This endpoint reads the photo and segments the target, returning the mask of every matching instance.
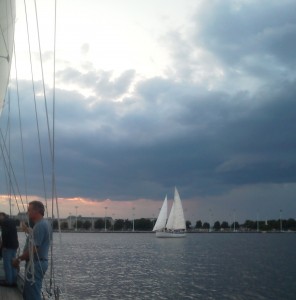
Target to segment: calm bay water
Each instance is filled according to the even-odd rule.
[[[296,234],[292,233],[272,234],[241,234],[237,233],[221,234],[216,233],[206,234],[188,234],[185,239],[156,239],[154,234],[92,233],[64,233],[63,238],[63,255],[57,260],[56,269],[63,267],[65,274],[69,299],[200,299],[260,299],[277,300],[282,299],[289,300],[296,299],[295,269],[296,265]]]

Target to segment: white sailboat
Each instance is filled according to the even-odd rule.
[[[166,196],[161,209],[153,230],[156,232],[156,237],[161,238],[177,238],[186,236],[186,224],[184,214],[180,197],[177,188],[175,187],[174,197],[174,201],[168,219],[167,218],[167,196]]]

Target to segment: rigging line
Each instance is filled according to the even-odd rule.
[[[34,1],[35,7],[35,14],[37,29],[38,40],[39,50],[39,54],[41,70],[42,77],[43,93],[45,107],[47,126],[49,144],[51,159],[51,165],[53,165],[53,156],[52,143],[50,130],[48,114],[48,110],[46,94],[45,88],[44,77],[43,66],[42,53],[40,40],[40,34],[38,18],[38,11],[37,7],[36,0]],[[53,268],[53,264],[52,262],[50,269],[50,290],[52,286]],[[46,203],[46,208],[47,218],[48,216],[48,205],[47,198],[45,199]],[[52,252],[53,247],[53,243],[51,243],[51,260],[53,261],[52,256],[53,250]],[[52,217],[53,215],[53,202],[52,204]],[[53,198],[53,193],[52,195],[52,200]]]
[[[33,67],[32,63],[32,59],[30,43],[30,38],[28,22],[27,9],[26,4],[26,0],[24,0],[25,12],[26,19],[27,33],[28,42],[29,52],[30,63],[31,71],[31,78],[32,84],[33,94],[35,109],[35,117],[36,121],[38,138],[39,151],[41,166],[43,183],[45,202],[47,198],[45,182],[44,169],[43,158],[41,148],[41,143],[39,125],[38,115],[36,99],[36,94],[34,82]]]
[[[35,14],[37,27],[38,41],[39,49],[39,53],[41,69],[42,79],[43,91],[45,107],[47,123],[48,136],[49,140],[50,149],[51,157],[53,157],[52,150],[52,143],[50,129],[48,115],[48,109],[47,100],[46,96],[44,74],[43,67],[42,50],[41,52],[40,34],[38,18],[37,6],[36,1],[34,1],[35,7]]]
[[[11,164],[9,152],[8,152],[4,138],[1,128],[0,129],[1,136],[2,140],[2,144],[1,142],[0,144],[2,155],[3,161],[4,161],[7,174],[7,175],[9,179],[9,186],[12,187],[13,187],[13,183],[11,177],[12,177],[11,174],[10,169],[12,172],[12,173],[15,183],[17,187],[18,193],[21,199],[21,193],[20,195],[19,190],[17,182],[13,168]],[[16,199],[16,194],[13,188],[13,191]],[[9,163],[6,162],[8,161]],[[4,151],[3,149],[4,147]]]
[[[1,151],[5,167],[8,177],[10,186],[11,186],[16,202],[19,211],[20,211],[18,203],[16,194],[12,180],[11,175],[11,174],[12,173],[15,183],[19,198],[20,198],[24,211],[25,209],[25,208],[21,195],[19,191],[19,187],[17,182],[13,168],[10,161],[9,162],[9,167],[7,164],[7,160],[5,154],[5,152],[7,156],[7,149],[1,127],[0,129],[0,133],[2,141],[0,144]],[[9,171],[10,168],[13,171],[10,173]]]
[[[10,135],[11,129],[11,125],[10,127],[11,121],[11,96],[10,89],[8,89],[8,94],[7,92],[8,98],[8,148],[8,156],[9,166],[8,175],[11,179],[12,166],[11,161],[11,133]],[[15,18],[13,18],[11,2],[6,2],[6,12],[7,20],[6,24],[7,28],[6,27],[7,33],[6,31],[7,37],[7,44],[9,39],[8,35],[9,27],[9,22],[13,20]],[[12,187],[13,186],[9,185],[9,207],[10,217],[12,213]],[[8,46],[7,46],[2,30],[3,39],[6,45],[5,45],[7,53],[7,59],[8,63],[10,63],[9,52]],[[9,78],[10,76],[10,68],[9,70]],[[8,19],[10,15],[11,19]],[[7,4],[11,3],[10,4],[10,5]]]
[[[37,7],[36,0],[34,1],[35,9],[35,14],[37,29],[38,41],[39,51],[39,55],[41,71],[42,79],[43,93],[46,116],[46,120],[47,128],[48,135],[49,147],[51,158],[51,160],[53,160],[52,155],[53,157],[52,150],[52,142],[50,130],[48,114],[48,109],[46,93],[45,88],[44,71],[43,67],[43,63],[40,38],[40,34],[38,18],[38,11]],[[46,204],[46,208],[47,218],[48,216],[48,207],[47,196],[45,199]]]
[[[8,172],[5,172],[7,170],[4,170],[5,182],[6,184],[7,194],[7,198],[9,197],[8,192],[10,184],[9,177],[7,173]],[[3,157],[3,153],[1,148],[1,150],[3,161],[5,158]]]
[[[16,61],[17,61],[16,57],[15,44],[14,42],[14,48],[13,46],[14,52],[14,60],[15,70],[16,84],[17,100],[18,106],[19,124],[20,133],[21,143],[22,162],[23,166],[23,172],[25,189],[25,193],[26,203],[28,204],[27,180],[26,171],[25,159],[24,155],[25,151],[24,151],[23,132],[22,121],[21,117],[20,102],[19,90],[18,77],[17,66]]]
[[[11,216],[12,194],[13,192],[15,200],[18,210],[20,213],[20,210],[17,199],[16,193],[13,188],[13,183],[11,179],[11,174],[12,172],[15,183],[16,184],[19,196],[21,199],[21,195],[19,191],[19,187],[17,183],[17,181],[11,162],[10,139],[11,135],[10,134],[10,118],[11,100],[9,90],[8,91],[8,115],[6,127],[6,135],[5,135],[8,140],[8,150],[6,144],[7,144],[6,139],[5,140],[1,129],[2,140],[1,149],[3,160],[5,164],[6,170],[6,183],[8,187],[7,198],[8,196],[10,214]],[[3,149],[2,144],[4,147],[5,151],[3,151]],[[8,160],[8,165],[7,163]]]
[[[9,175],[7,176],[11,177],[11,174],[10,174],[12,170],[11,169],[11,134],[10,135],[11,129],[10,123],[11,119],[11,102],[10,93],[8,89],[8,159],[10,167],[8,171],[9,173]],[[11,185],[9,185],[9,202],[10,216],[11,214]]]
[[[47,124],[48,135],[49,141],[50,151],[52,162],[52,186],[55,186],[52,190],[52,201],[54,197],[54,195],[57,199],[56,195],[54,169],[54,158],[52,141],[50,133],[50,128],[49,124],[47,102],[45,89],[44,78],[43,65],[42,60],[40,38],[40,33],[38,19],[38,15],[36,1],[34,1],[35,5],[35,12],[37,28],[38,36],[39,50],[41,69],[42,75],[43,91],[45,107]],[[50,288],[52,287],[53,269],[53,263],[51,264],[50,281]],[[53,250],[53,245],[51,242],[51,252],[53,254],[52,248]],[[53,215],[53,204],[52,202],[52,217]],[[47,197],[46,200],[46,207],[48,207],[47,202]],[[53,260],[52,254],[51,255],[52,262]],[[59,218],[59,211],[58,213],[58,220]],[[48,214],[48,210],[47,208],[47,212]],[[56,14],[56,9],[55,12]],[[55,58],[54,61],[55,63]]]
[[[57,197],[55,179],[55,114],[56,88],[56,61],[56,34],[57,14],[57,0],[55,0],[54,25],[54,51],[53,70],[53,105],[52,109],[53,111],[52,130],[53,133],[52,138],[52,169],[53,167],[52,173],[53,177],[52,182],[52,193],[55,197],[55,198],[57,202]],[[53,212],[53,207],[52,209],[52,214]]]
[[[53,50],[54,54],[53,63],[53,104],[52,111],[53,109],[52,128],[52,181],[52,217],[54,214],[54,199],[56,200],[57,214],[58,222],[59,236],[60,238],[60,231],[59,212],[57,202],[57,197],[55,181],[55,85],[56,59],[56,12],[57,14],[56,6],[56,2],[55,0],[54,15],[54,39]],[[54,263],[53,254],[53,243],[51,243],[51,249],[50,251],[51,255],[50,276],[50,287],[51,289],[53,283],[54,289],[55,287],[55,282],[53,276],[54,272],[54,266],[53,261]],[[52,282],[52,278],[53,280],[54,282]]]
[[[57,0],[55,0],[54,5],[54,49],[53,72],[53,106],[52,110],[53,110],[52,133],[52,194],[55,200],[56,204],[57,215],[58,221],[59,243],[59,247],[60,253],[63,253],[62,248],[62,237],[60,219],[59,205],[58,200],[56,187],[55,168],[55,117],[56,105],[55,107],[56,99],[56,52],[57,20]],[[65,299],[68,299],[67,286],[66,284],[64,268],[62,268],[62,281],[64,292]],[[54,284],[56,298],[59,297],[59,287],[55,288]],[[54,200],[52,206],[52,217],[54,212],[53,207]],[[53,256],[53,248],[51,252]],[[52,264],[52,272],[53,270],[53,263]],[[53,262],[53,257],[51,261]],[[52,245],[53,247],[53,242]]]
[[[56,88],[55,84],[56,84],[56,42],[57,30],[56,32],[57,24],[57,0],[55,0],[54,5],[54,45],[53,50],[54,48],[53,71],[53,102],[52,100],[53,105],[52,109],[53,113],[52,126],[52,197],[53,195],[52,202],[52,217],[54,214],[54,199],[55,199],[57,214],[58,223],[59,241],[59,249],[62,254],[62,245],[61,230],[60,217],[59,206],[58,202],[56,186],[55,169],[55,114]],[[51,274],[50,278],[54,280],[53,284],[55,293],[59,293],[55,285],[55,279],[53,275],[54,274],[53,253],[53,243],[51,243],[51,262],[52,260],[51,269]],[[64,269],[62,269],[62,279],[63,287],[65,291],[66,298],[67,300],[67,290],[65,282],[65,278]],[[52,285],[52,280],[51,283]]]

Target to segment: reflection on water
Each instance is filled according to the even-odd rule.
[[[296,257],[294,253],[296,248],[296,234],[189,234],[183,239],[156,239],[154,234],[86,233],[64,233],[62,255],[57,258],[55,267],[60,275],[62,267],[65,275],[69,299],[200,299],[264,299],[268,300],[289,299],[295,299],[296,292],[295,275]],[[54,240],[58,241],[57,235]]]

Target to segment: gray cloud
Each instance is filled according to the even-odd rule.
[[[169,69],[169,75],[175,74],[181,80],[190,78],[206,86],[227,91],[252,90],[259,88],[264,84],[268,84],[270,80],[295,80],[295,56],[294,51],[295,47],[296,21],[293,12],[295,8],[295,1],[286,1],[282,3],[275,1],[242,1],[238,2],[234,1],[201,1],[185,32],[183,27],[178,31],[173,31],[162,39],[170,51],[175,64]]]
[[[293,134],[295,127],[295,113],[293,97],[295,87],[292,83],[283,85],[281,89],[271,87],[255,96],[244,93],[234,95],[204,90],[190,92],[190,87],[156,78],[152,80],[139,83],[136,89],[137,99],[120,102],[102,101],[96,102],[90,109],[88,105],[91,99],[85,99],[72,92],[61,92],[60,96],[63,100],[58,103],[57,111],[66,113],[57,114],[57,156],[59,175],[66,181],[61,184],[66,194],[79,193],[84,196],[122,198],[135,198],[143,196],[142,186],[156,183],[160,184],[160,191],[155,190],[155,196],[162,192],[162,187],[171,186],[180,181],[192,192],[186,196],[191,197],[197,194],[211,195],[242,184],[294,182],[293,170],[295,165]],[[150,197],[154,191],[149,191]]]
[[[295,57],[293,49],[295,48],[295,17],[293,13],[296,7],[295,1],[285,1],[281,3],[277,1],[262,1],[259,3],[255,1],[241,1],[240,3],[232,1],[225,2],[221,1],[203,1],[202,9],[197,12],[194,19],[197,24],[196,41],[209,51],[213,52],[229,65],[233,65],[241,62],[246,57],[251,56],[255,56],[263,58],[273,57],[277,61],[290,67],[291,62],[295,63]]]

